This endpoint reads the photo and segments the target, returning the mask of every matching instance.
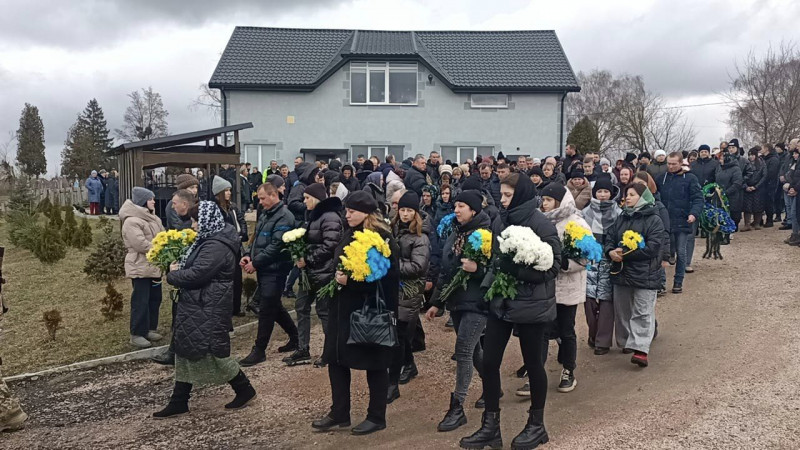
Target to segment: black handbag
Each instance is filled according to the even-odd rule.
[[[386,347],[394,347],[398,345],[397,328],[397,324],[395,314],[391,311],[387,309],[386,304],[383,298],[383,290],[379,281],[375,296],[375,307],[371,307],[369,298],[365,299],[364,304],[361,310],[353,311],[350,317],[350,333],[347,344],[353,344]]]

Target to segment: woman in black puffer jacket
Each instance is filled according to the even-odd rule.
[[[303,195],[306,208],[306,256],[296,263],[298,268],[305,268],[311,288],[309,291],[298,290],[295,306],[297,317],[298,340],[297,351],[282,360],[289,366],[308,363],[311,359],[310,350],[311,306],[316,299],[316,311],[322,325],[323,333],[327,331],[328,319],[328,298],[315,299],[317,291],[328,283],[333,278],[337,265],[333,255],[342,238],[344,229],[341,217],[342,203],[338,197],[327,197],[327,190],[323,184],[313,183],[305,189]],[[314,365],[320,368],[323,364],[322,360],[317,360]]]
[[[194,228],[198,231],[197,240],[189,249],[182,261],[173,263],[166,282],[180,289],[180,300],[177,304],[174,326],[173,349],[175,353],[175,386],[169,403],[166,408],[153,414],[153,418],[162,419],[188,412],[188,401],[193,385],[229,383],[237,394],[232,402],[225,405],[226,410],[244,407],[257,394],[235,360],[230,357],[230,340],[228,332],[231,322],[231,315],[234,269],[237,265],[239,239],[235,230],[224,222],[220,209],[212,202],[204,201],[190,210]]]
[[[419,312],[423,302],[424,286],[430,261],[429,221],[423,220],[419,212],[419,197],[412,191],[407,191],[398,201],[398,211],[393,221],[393,232],[399,248],[399,269],[402,288],[399,293],[398,308],[398,337],[400,344],[396,349],[392,365],[389,372],[389,380],[390,384],[387,396],[387,403],[391,403],[400,396],[398,385],[405,384],[418,375],[412,351],[412,343],[419,318]]]
[[[748,157],[752,168],[752,172],[744,178],[743,210],[744,214],[744,226],[741,231],[750,231],[752,229],[760,230],[761,226],[762,216],[765,209],[764,198],[762,191],[765,187],[766,183],[766,167],[763,161],[759,155],[760,146],[752,147],[748,152]]]
[[[611,281],[614,286],[615,332],[617,345],[627,353],[634,352],[631,362],[642,367],[647,367],[649,348],[655,332],[655,307],[657,291],[661,286],[661,277],[659,271],[662,265],[665,245],[665,229],[655,207],[655,198],[644,184],[635,183],[627,187],[624,195],[626,200],[623,212],[609,231],[609,237],[604,248],[605,254],[612,260]],[[623,235],[628,229],[638,233],[644,240],[644,246],[633,250],[621,247]]]
[[[463,410],[463,406],[472,377],[473,366],[480,375],[483,368],[483,351],[480,344],[480,339],[486,324],[487,314],[487,304],[483,297],[486,291],[481,286],[487,267],[467,267],[469,261],[461,258],[462,249],[471,233],[481,228],[489,229],[490,223],[489,217],[482,209],[483,197],[479,190],[467,190],[461,192],[455,201],[456,227],[445,239],[440,265],[438,278],[431,302],[433,306],[426,313],[427,320],[432,320],[446,303],[441,298],[441,289],[451,281],[460,268],[470,269],[473,275],[468,279],[468,289],[458,288],[446,300],[447,307],[450,311],[456,333],[455,353],[457,366],[455,388],[451,395],[450,408],[438,426],[438,431],[452,431],[464,424],[467,420]]]
[[[534,448],[549,441],[543,422],[543,415],[547,391],[547,375],[544,368],[542,353],[545,348],[545,331],[556,316],[555,282],[561,267],[561,241],[556,228],[536,207],[536,189],[529,177],[514,172],[501,181],[501,203],[504,209],[492,225],[492,236],[497,236],[506,228],[512,225],[528,227],[553,249],[553,264],[547,271],[539,271],[527,266],[518,265],[505,258],[500,258],[499,244],[495,237],[493,244],[493,266],[483,285],[488,286],[495,270],[507,273],[517,278],[517,297],[512,299],[497,298],[491,299],[484,343],[484,365],[483,384],[486,409],[483,416],[481,429],[460,441],[463,448],[483,448],[486,444],[497,448],[502,445],[499,400],[501,391],[500,368],[507,343],[514,327],[518,332],[524,362],[528,371],[531,387],[531,407],[527,424],[524,429],[512,442],[512,448]]]

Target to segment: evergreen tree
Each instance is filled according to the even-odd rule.
[[[72,206],[68,206],[65,208],[64,225],[61,232],[64,242],[71,245],[78,228],[76,218],[75,220],[74,210]]]
[[[127,251],[121,238],[120,233],[114,233],[113,228],[109,225],[104,230],[104,236],[87,258],[83,270],[89,278],[95,281],[108,282],[121,278],[125,275],[124,262]]]
[[[38,244],[41,228],[37,223],[37,214],[34,205],[34,197],[27,180],[25,177],[21,177],[16,180],[15,185],[11,193],[6,216],[6,220],[9,226],[9,239],[12,244],[32,251]]]
[[[62,227],[64,223],[62,219],[61,214],[62,208],[59,201],[57,199],[52,205],[49,216],[50,220],[49,224],[53,225],[58,231]]]
[[[113,139],[109,137],[109,132],[103,112],[96,99],[91,99],[83,112],[79,115],[69,131],[62,154],[62,174],[64,175],[82,178],[87,178],[92,170],[97,170],[110,164],[115,159],[111,152]]]
[[[575,145],[577,149],[581,154],[585,154],[589,152],[598,152],[600,149],[600,143],[597,126],[594,123],[588,116],[584,116],[581,120],[578,121],[570,132],[567,138],[567,143]]]
[[[9,200],[8,207],[9,210],[18,211],[24,211],[30,213],[34,212],[35,199],[28,180],[23,177],[19,177],[16,181],[11,193]]]
[[[111,321],[120,317],[123,309],[123,296],[116,290],[111,282],[108,282],[105,289],[106,295],[101,300],[102,307],[101,308],[101,312],[106,319],[106,320]]]
[[[45,227],[39,236],[38,242],[33,251],[36,257],[42,262],[47,264],[51,264],[61,260],[66,256],[66,246],[61,237],[58,228],[54,227],[52,223]]]
[[[26,103],[21,115],[19,123],[19,128],[16,133],[18,145],[17,162],[23,174],[30,176],[37,177],[45,173],[47,169],[47,163],[45,154],[44,133],[44,127],[37,107]]]
[[[92,242],[92,229],[86,217],[84,217],[81,222],[80,227],[74,235],[71,243],[74,248],[83,249],[89,246]]]

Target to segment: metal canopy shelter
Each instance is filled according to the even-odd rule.
[[[138,186],[145,187],[145,170],[168,166],[205,168],[206,177],[210,177],[211,166],[221,164],[236,165],[240,164],[240,149],[239,130],[253,128],[252,122],[245,123],[123,144],[113,149],[118,158],[120,183],[120,197],[123,202],[131,197],[133,187]],[[237,171],[234,200],[240,207],[240,178]],[[233,145],[225,145],[228,133],[233,133]]]

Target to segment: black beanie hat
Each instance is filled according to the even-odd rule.
[[[414,210],[418,212],[420,205],[420,198],[414,191],[408,191],[402,195],[398,203],[398,210],[401,208],[409,208]]]
[[[611,177],[607,174],[602,174],[606,176],[598,176],[592,189],[592,194],[593,198],[596,198],[597,191],[601,189],[608,190],[611,194],[612,200],[615,196],[615,186],[611,180]]]
[[[537,166],[533,168],[528,172],[528,176],[538,175],[540,178],[544,179],[545,177],[542,168]]]
[[[631,163],[637,158],[635,154],[631,152],[627,152],[624,160],[627,163]]]
[[[372,161],[368,159],[369,160],[365,160],[362,166],[362,170],[367,171],[373,171],[375,170],[374,165]]]
[[[562,201],[566,193],[566,188],[559,183],[550,183],[544,188],[542,190],[540,195],[543,197],[547,196],[553,198],[559,202]]]
[[[313,183],[305,189],[304,193],[310,196],[315,198],[320,201],[327,199],[327,194],[326,189],[324,184],[320,183]]]
[[[472,189],[469,190],[465,190],[458,194],[454,202],[461,202],[467,204],[471,209],[477,213],[482,212],[483,196],[479,191]]]
[[[709,145],[703,144],[699,146],[698,151],[699,152],[705,150],[710,152],[711,150]]]
[[[739,142],[738,139],[734,139],[736,138],[729,140],[728,146],[733,146],[739,148],[740,148]]]
[[[650,152],[644,151],[639,154],[639,159],[644,158],[652,159]]]
[[[570,173],[570,179],[575,178],[583,178],[585,177],[585,173],[582,167],[578,166],[576,166]]]
[[[482,188],[482,184],[480,180],[478,175],[472,175],[463,182],[461,187],[463,191],[470,190],[475,190],[480,191]]]
[[[352,209],[366,214],[370,214],[374,212],[379,208],[376,200],[371,195],[366,192],[361,190],[356,191],[351,193],[346,197],[345,206],[348,209]]]

